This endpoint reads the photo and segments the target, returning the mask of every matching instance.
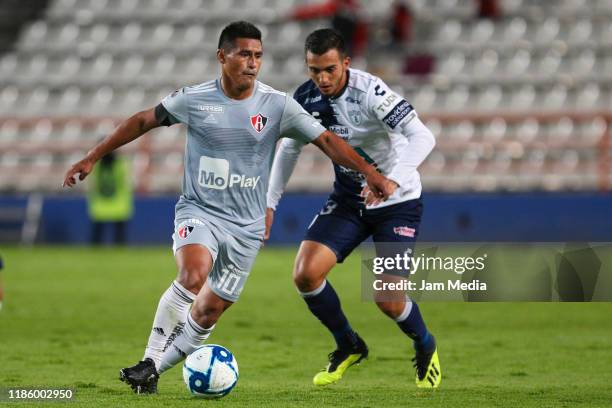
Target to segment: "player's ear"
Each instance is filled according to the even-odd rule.
[[[346,69],[348,69],[350,65],[351,59],[349,56],[345,56],[343,62],[343,67]]]
[[[225,52],[223,48],[219,48],[216,53],[217,59],[221,64],[224,64],[225,62]]]

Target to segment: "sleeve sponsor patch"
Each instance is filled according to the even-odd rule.
[[[383,122],[385,122],[392,130],[405,118],[414,110],[413,106],[404,99],[399,103],[383,118]]]

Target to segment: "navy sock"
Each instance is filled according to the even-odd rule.
[[[332,334],[337,344],[338,349],[346,350],[351,349],[355,346],[357,338],[341,308],[340,301],[335,291],[330,283],[325,281],[320,288],[308,293],[301,293],[310,310]]]
[[[419,309],[418,305],[414,302],[407,301],[405,311],[396,320],[396,322],[402,331],[408,335],[413,340],[415,349],[419,351],[430,352],[435,349],[435,339],[428,331]]]

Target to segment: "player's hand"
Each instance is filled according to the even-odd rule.
[[[274,210],[271,208],[267,208],[266,211],[265,226],[264,241],[266,241],[269,239],[270,235],[271,228],[273,223],[274,215]]]
[[[75,175],[79,174],[78,178],[80,182],[85,179],[91,172],[95,163],[93,160],[87,157],[74,164],[67,172],[64,179],[62,186],[65,187],[70,187],[75,186],[76,182]]]
[[[377,172],[373,172],[366,178],[367,184],[362,190],[361,195],[364,199],[364,202],[366,206],[375,205],[387,200],[390,195],[392,195],[399,186],[396,182],[388,179],[379,173]]]

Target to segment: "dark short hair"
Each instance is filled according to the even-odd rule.
[[[314,54],[321,55],[332,49],[336,49],[341,56],[346,55],[346,47],[344,39],[341,34],[337,30],[329,28],[322,29],[319,29],[314,31],[306,37],[304,52],[306,53],[309,51]]]
[[[241,38],[255,39],[261,41],[261,32],[254,24],[244,21],[237,21],[229,24],[223,28],[219,38],[218,48],[230,49],[234,47],[236,39]]]

